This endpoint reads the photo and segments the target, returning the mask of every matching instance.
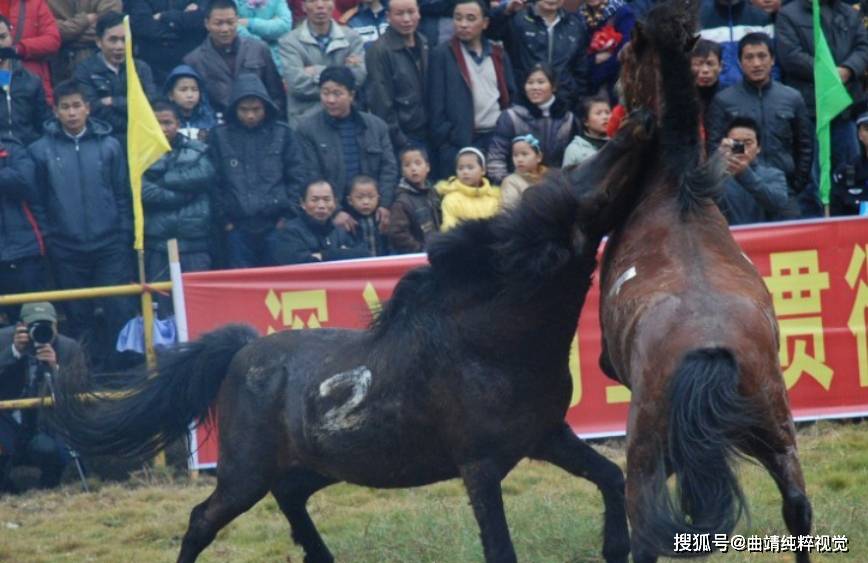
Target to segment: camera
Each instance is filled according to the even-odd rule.
[[[52,322],[50,321],[41,320],[32,322],[27,325],[27,332],[31,341],[35,347],[49,344],[55,339],[55,330]]]
[[[731,149],[732,154],[745,154],[745,144],[740,141],[733,141]]]

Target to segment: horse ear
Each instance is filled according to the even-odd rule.
[[[644,32],[644,25],[638,21],[635,24],[631,33],[631,41],[634,52],[638,54],[644,47],[647,41],[647,38]]]

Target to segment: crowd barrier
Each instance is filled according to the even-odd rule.
[[[736,240],[764,278],[773,298],[781,333],[780,358],[795,418],[802,420],[868,415],[868,343],[866,339],[866,312],[868,308],[868,218],[843,218],[760,225],[733,229]],[[333,327],[362,328],[390,293],[403,272],[426,263],[424,254],[274,268],[183,274],[190,338],[229,322],[248,322],[265,334],[286,329]],[[570,356],[574,393],[566,419],[574,431],[585,438],[624,434],[630,391],[605,377],[597,365],[601,347],[598,312],[599,297],[596,283],[587,298]],[[191,432],[193,470],[217,465],[217,428],[202,426]]]

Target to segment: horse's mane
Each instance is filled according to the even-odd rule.
[[[490,219],[463,222],[449,232],[435,236],[428,248],[429,266],[411,270],[398,283],[392,295],[371,324],[375,337],[396,325],[416,323],[426,310],[440,310],[452,300],[469,298],[482,299],[518,297],[529,300],[570,266],[586,267],[589,276],[594,269],[596,248],[603,234],[591,235],[584,246],[588,252],[578,256],[573,248],[581,234],[573,228],[578,220],[588,225],[605,203],[605,194],[591,190],[577,196],[572,193],[564,175],[553,171],[541,183],[524,192],[521,204]]]
[[[683,214],[697,213],[708,201],[717,198],[722,187],[723,171],[719,157],[703,162],[700,134],[700,105],[690,66],[690,53],[696,40],[697,4],[695,0],[678,1],[658,3],[651,9],[634,37],[637,52],[649,48],[657,53],[661,81],[662,111],[661,136],[664,165],[667,171],[679,184],[678,199]],[[635,61],[641,68],[642,61]]]

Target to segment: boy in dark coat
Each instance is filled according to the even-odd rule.
[[[442,223],[439,197],[428,180],[430,166],[427,153],[419,148],[409,148],[400,154],[402,176],[398,186],[396,199],[391,208],[389,229],[388,230],[390,244],[395,253],[412,253],[423,252],[431,235],[438,232]]]

